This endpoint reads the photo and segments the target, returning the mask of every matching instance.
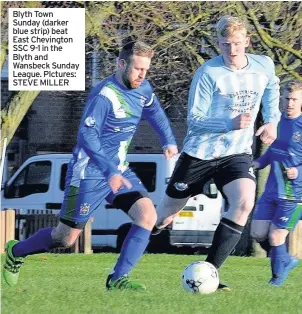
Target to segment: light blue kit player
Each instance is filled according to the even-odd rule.
[[[268,56],[249,54],[245,52],[250,40],[244,21],[232,16],[224,16],[219,21],[216,28],[221,55],[205,62],[195,73],[190,89],[188,103],[188,128],[183,149],[168,185],[164,199],[157,208],[158,216],[156,227],[160,230],[170,223],[176,213],[183,208],[189,197],[202,193],[204,184],[212,178],[228,202],[229,206],[214,234],[212,245],[206,260],[219,269],[239,241],[245,225],[254,205],[256,184],[252,164],[252,146],[254,135],[254,124],[262,102],[262,113],[264,120],[264,125],[259,128],[256,133],[264,143],[271,144],[277,136],[277,125],[280,119],[279,104],[279,80],[276,76],[273,62]],[[220,283],[219,290],[231,290],[224,284]]]
[[[298,259],[289,255],[286,244],[286,238],[289,232],[293,231],[297,223],[302,217],[302,111],[302,81],[291,81],[285,87],[281,99],[281,110],[283,113],[278,128],[278,137],[264,154],[254,162],[255,169],[264,169],[267,165],[271,165],[270,173],[265,188],[264,192],[257,202],[252,222],[251,231],[252,236],[268,251],[270,250],[272,277],[268,283],[274,286],[280,286],[287,277],[290,271],[298,265]]]
[[[145,286],[137,282],[129,280],[128,275],[130,271],[137,263],[143,254],[148,244],[151,231],[157,219],[155,208],[145,188],[133,172],[127,167],[126,158],[128,147],[142,116],[146,118],[159,135],[166,158],[170,160],[177,152],[177,146],[168,120],[157,98],[153,93],[150,84],[145,78],[154,53],[151,47],[144,43],[139,41],[129,43],[123,47],[119,55],[117,72],[97,85],[90,93],[81,122],[76,146],[67,172],[65,194],[60,216],[60,222],[56,228],[48,228],[39,230],[34,236],[20,242],[14,240],[7,242],[7,253],[3,273],[5,281],[11,286],[17,283],[19,272],[25,256],[40,253],[47,252],[56,247],[70,247],[78,237],[93,211],[97,209],[104,199],[126,212],[133,220],[133,224],[122,246],[121,253],[112,273],[108,277],[106,284],[107,289],[112,290],[119,289],[144,290]]]

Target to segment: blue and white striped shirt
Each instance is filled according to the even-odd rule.
[[[244,68],[237,71],[225,66],[222,56],[218,56],[208,61],[200,67],[194,75],[189,94],[188,109],[188,129],[184,144],[183,151],[194,157],[206,160],[210,160],[236,154],[244,153],[251,154],[252,152],[251,146],[253,142],[254,124],[262,101],[262,113],[265,123],[270,122],[277,124],[280,118],[279,105],[279,79],[276,77],[273,62],[269,57],[250,54],[246,54],[248,61],[248,65]],[[232,130],[232,119],[241,114],[251,112],[253,120],[249,128],[237,130]]]

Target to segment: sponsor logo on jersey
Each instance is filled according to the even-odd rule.
[[[292,138],[294,142],[300,142],[301,138],[301,133],[297,131],[298,132],[294,132]]]
[[[89,127],[95,127],[96,122],[95,121],[94,117],[87,117],[85,120],[85,125]]]
[[[141,96],[140,101],[142,106],[144,106],[146,102],[147,98],[143,96]]]
[[[282,216],[284,217],[280,217],[279,219],[285,222],[286,222],[290,219],[288,217]]]

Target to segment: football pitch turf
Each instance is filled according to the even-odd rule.
[[[14,287],[9,287],[1,280],[1,314],[70,313],[122,314],[126,313],[151,314],[212,314],[221,313],[240,314],[244,313],[255,314],[274,313],[283,314],[302,314],[302,264],[292,271],[288,279],[282,287],[276,288],[268,287],[267,282],[270,277],[269,259],[263,258],[230,257],[220,271],[221,281],[232,286],[232,292],[216,292],[209,295],[191,294],[184,291],[181,285],[181,277],[184,267],[194,261],[203,260],[205,256],[188,255],[146,254],[132,272],[131,277],[147,285],[147,291],[143,292],[117,291],[107,292],[104,285],[108,273],[117,258],[116,254],[100,253],[102,254],[84,255],[43,254],[27,257],[22,268],[18,285]],[[2,255],[2,266],[4,261],[4,255]]]

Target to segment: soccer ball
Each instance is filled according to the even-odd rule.
[[[208,294],[215,292],[217,290],[219,283],[219,277],[217,269],[211,264],[207,262],[203,261],[197,261],[199,262],[194,262],[188,265],[185,269],[182,276],[182,285],[185,290],[193,293]]]

